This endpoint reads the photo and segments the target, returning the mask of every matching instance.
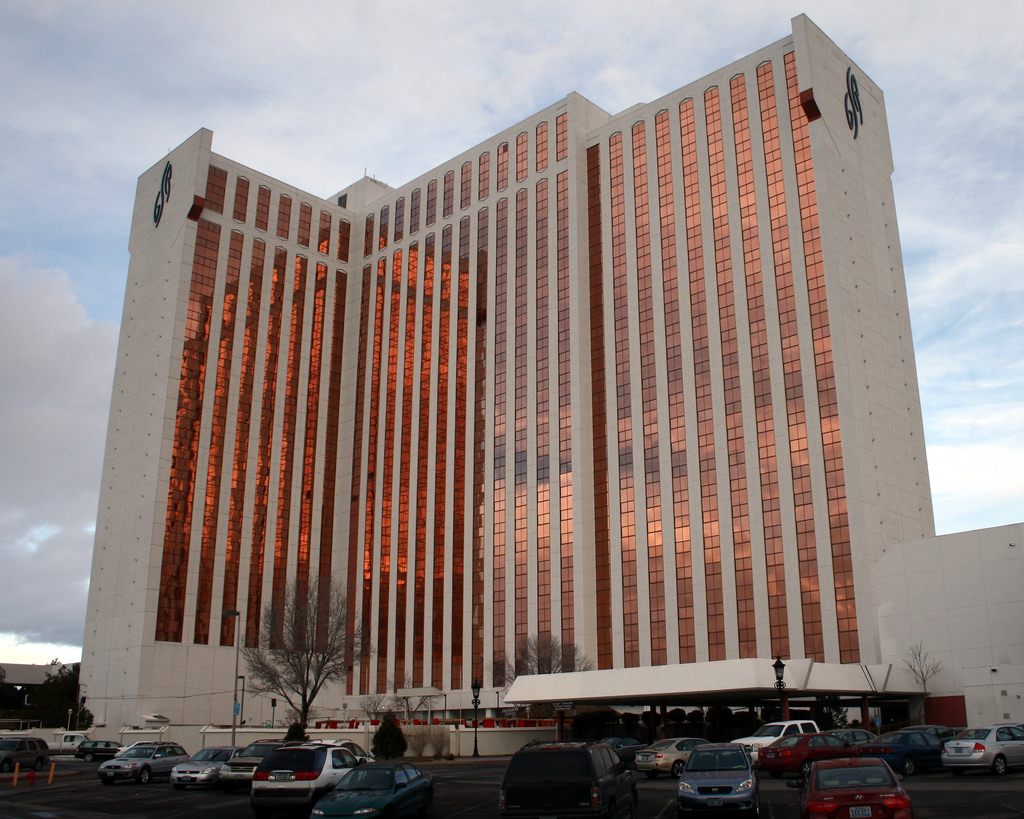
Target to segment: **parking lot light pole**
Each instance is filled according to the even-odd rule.
[[[473,757],[479,757],[478,744],[478,710],[480,703],[480,698],[481,684],[479,680],[474,679],[472,683],[471,688],[473,694],[472,703],[474,711],[474,744]]]
[[[232,609],[222,611],[222,617],[232,617],[236,618],[236,624],[234,636],[235,648],[235,662],[233,688],[232,723],[231,732],[231,747],[236,746],[236,733],[239,709],[238,690],[238,677],[240,642],[239,636],[240,616],[240,611]]]
[[[781,659],[781,656],[777,656],[775,663],[773,665],[773,669],[776,677],[775,688],[779,691],[782,716],[782,720],[788,720],[789,716],[788,699],[785,692],[786,684],[783,679],[786,666]]]

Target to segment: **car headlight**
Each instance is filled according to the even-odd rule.
[[[325,815],[323,810],[319,808],[314,807],[311,812],[312,817],[313,816],[321,816]]]
[[[744,793],[751,790],[754,784],[753,778],[742,781],[735,789],[734,793]]]
[[[139,766],[137,762],[126,762],[122,763],[122,767],[126,769],[133,769]]]
[[[684,781],[680,781],[678,787],[679,792],[682,793],[691,794],[695,793],[694,788],[688,783]]]
[[[203,769],[200,773],[203,774],[211,774],[217,772],[220,768],[217,766],[211,766]]]
[[[354,811],[353,815],[369,815],[376,814],[380,811],[376,808],[370,807],[364,807],[366,808],[361,808]]]

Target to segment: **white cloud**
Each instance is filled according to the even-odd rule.
[[[29,641],[69,645],[78,644],[84,629],[85,591],[92,551],[92,541],[117,332],[114,322],[92,322],[76,301],[69,277],[57,272],[33,269],[12,258],[0,258],[0,348],[5,352],[0,358],[0,464],[0,563],[4,568],[4,594],[0,596],[0,620],[6,629]]]

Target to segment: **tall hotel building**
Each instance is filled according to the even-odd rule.
[[[457,701],[476,679],[504,697],[506,660],[533,637],[578,648],[595,669],[571,677],[614,695],[614,680],[630,680],[631,694],[664,695],[642,685],[671,676],[681,697],[711,669],[770,669],[774,656],[837,680],[860,679],[887,655],[879,619],[878,565],[889,546],[934,536],[924,437],[892,185],[893,166],[882,92],[803,15],[788,37],[663,97],[612,115],[574,93],[395,189],[368,177],[324,200],[211,152],[212,134],[202,129],[140,177],[131,231],[131,254],[103,475],[82,665],[89,706],[107,725],[138,722],[138,714],[159,713],[176,722],[223,722],[230,717],[236,641],[256,643],[268,605],[281,607],[290,587],[333,578],[346,587],[351,628],[369,636],[348,677],[316,702],[328,712],[369,693],[432,686]]]

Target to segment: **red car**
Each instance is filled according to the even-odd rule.
[[[760,769],[768,772],[773,778],[779,778],[785,773],[799,773],[805,777],[813,761],[850,756],[858,754],[847,741],[826,732],[783,737],[771,745],[761,749],[758,756]]]
[[[821,819],[828,816],[837,819],[867,819],[871,817],[885,817],[889,819],[913,819],[913,810],[910,798],[901,786],[898,778],[886,762],[878,758],[862,757],[825,760],[812,763],[808,775],[788,784],[800,789],[799,807],[801,819]]]

